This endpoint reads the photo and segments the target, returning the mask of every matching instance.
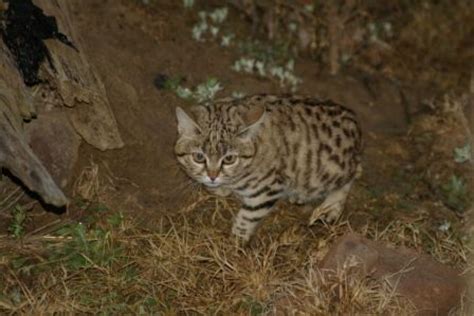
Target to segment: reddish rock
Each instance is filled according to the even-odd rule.
[[[351,233],[340,238],[330,250],[321,263],[321,271],[334,271],[342,267],[347,260],[356,260],[361,264],[356,267],[357,272],[374,278],[387,280],[395,289],[397,293],[409,299],[419,311],[417,315],[445,315],[459,304],[466,285],[459,271],[437,262],[432,258],[409,249],[403,248],[394,249],[380,243],[372,241]]]

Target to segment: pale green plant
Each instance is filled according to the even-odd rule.
[[[179,83],[174,83],[173,85],[169,85],[170,89],[175,92],[177,96],[183,99],[192,100],[196,101],[199,103],[204,103],[210,101],[215,98],[216,94],[223,89],[219,81],[215,78],[208,78],[207,81],[197,85],[195,89],[189,89],[191,88],[181,86]]]
[[[199,18],[199,22],[193,26],[192,31],[192,35],[193,39],[200,42],[205,41],[205,36],[209,33],[212,38],[216,38],[220,32],[220,26],[226,19],[228,15],[228,7],[221,7],[223,8],[218,8],[211,12],[201,11],[198,14]],[[222,40],[225,44],[230,45],[231,38],[227,35],[224,41],[224,35]]]
[[[59,246],[51,244],[51,251],[50,258],[51,262],[61,261],[66,266],[73,270],[95,266],[100,266],[104,267],[109,266],[121,256],[122,249],[114,243],[112,236],[112,230],[115,226],[119,226],[123,220],[123,215],[121,214],[109,216],[108,221],[112,227],[103,228],[99,227],[88,228],[87,225],[80,223],[68,225],[62,227],[56,231],[57,235],[62,237],[66,242]]]
[[[213,22],[217,24],[221,24],[227,19],[228,13],[228,8],[226,7],[221,7],[223,8],[218,8],[213,11],[209,14],[209,16],[212,21]]]
[[[230,34],[224,35],[222,36],[220,45],[224,47],[229,47],[232,43],[233,38],[234,40],[235,35],[231,33]]]
[[[247,58],[243,57],[235,61],[231,68],[237,72],[242,72],[257,75],[261,77],[268,77],[279,80],[278,81],[282,87],[290,87],[291,91],[296,91],[298,86],[302,81],[301,79],[297,77],[294,73],[294,60],[290,59],[284,66],[279,65],[270,63],[265,63],[264,61],[251,58]]]
[[[232,91],[231,97],[235,99],[241,99],[245,97],[247,95],[243,92],[239,91],[234,91],[233,93]]]
[[[216,94],[223,89],[219,82],[216,78],[209,78],[207,81],[198,85],[194,93],[194,98],[200,103],[206,102],[211,100],[214,99]]]
[[[189,9],[190,9],[194,6],[195,2],[194,0],[183,0],[183,4],[184,8]]]
[[[25,209],[18,205],[13,208],[11,212],[12,216],[12,220],[8,228],[8,230],[15,239],[19,239],[20,238],[24,235],[25,229],[24,225],[27,218],[27,214]]]
[[[462,147],[458,147],[454,149],[454,161],[458,163],[462,163],[466,162],[471,161],[472,157],[471,156],[471,146],[470,144],[466,144],[466,145]]]
[[[379,42],[386,38],[390,38],[393,37],[393,27],[391,23],[389,22],[371,22],[367,24],[368,34],[369,32],[369,40],[372,42]]]
[[[290,57],[287,45],[270,45],[262,43],[258,41],[237,41],[238,48],[243,52],[244,56],[235,61],[231,67],[235,71],[258,76],[264,78],[269,78],[278,81],[281,87],[289,88],[292,92],[296,91],[302,80],[294,74],[294,59]],[[192,29],[192,36],[194,40],[201,42],[211,39],[216,40],[223,47],[229,47],[233,45],[235,36],[233,33],[226,33],[221,30],[222,25],[228,17],[229,11],[227,7],[221,7],[210,12],[204,11],[198,12],[199,22],[194,25]],[[215,94],[214,90],[219,91],[220,85],[210,86],[209,84],[199,87],[196,91],[192,91],[188,88],[178,87],[175,91],[179,96],[185,99],[193,98],[201,102],[208,100],[207,94]],[[299,25],[295,22],[290,22],[289,29],[296,33]]]
[[[192,36],[194,40],[199,41],[204,41],[203,35],[205,34],[209,27],[206,21],[204,20],[202,20],[192,28]]]
[[[213,37],[217,37],[217,36],[219,32],[219,28],[214,26],[211,26],[210,28],[210,32]]]
[[[444,220],[444,222],[440,225],[438,227],[439,230],[443,232],[446,232],[450,230],[451,226],[451,222],[450,222],[446,220]]]
[[[313,4],[307,4],[303,6],[305,7],[304,8],[307,12],[312,13],[313,13],[315,9],[315,5]]]
[[[175,92],[179,97],[184,99],[188,99],[192,98],[193,94],[193,92],[188,88],[180,86],[178,86],[177,88],[176,86]]]
[[[455,210],[460,211],[464,211],[467,205],[468,201],[467,190],[465,182],[462,178],[455,175],[452,175],[449,182],[442,186],[442,189],[444,193],[444,203],[449,207]]]

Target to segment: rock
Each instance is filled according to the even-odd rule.
[[[67,185],[78,157],[78,152],[80,143],[80,139],[63,112],[47,112],[39,114],[38,118],[25,125],[25,132],[31,148],[49,172],[57,184],[62,188]]]
[[[394,249],[380,243],[368,240],[356,234],[350,233],[340,238],[330,250],[321,263],[321,270],[326,272],[335,271],[340,268],[350,260],[356,260],[361,264],[357,266],[357,272],[376,279],[388,281],[398,294],[407,298],[412,302],[418,310],[418,315],[445,315],[459,304],[466,285],[459,271],[437,262],[430,257],[409,249],[402,248]]]

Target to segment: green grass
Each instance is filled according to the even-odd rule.
[[[11,214],[12,215],[10,224],[8,228],[9,233],[16,239],[20,239],[23,236],[25,232],[25,223],[27,219],[27,213],[25,209],[21,206],[17,205],[12,209]]]
[[[448,183],[442,185],[443,200],[446,205],[456,211],[461,212],[467,208],[468,204],[468,190],[466,186],[465,182],[462,178],[455,175],[452,175]]]

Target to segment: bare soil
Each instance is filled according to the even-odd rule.
[[[239,74],[229,69],[237,55],[232,51],[224,50],[215,43],[200,44],[190,39],[190,28],[193,19],[190,13],[184,14],[180,3],[171,4],[163,2],[149,9],[129,4],[114,4],[92,1],[90,6],[77,5],[77,18],[88,56],[97,68],[107,88],[107,92],[126,144],[124,149],[101,153],[85,146],[81,152],[81,163],[78,167],[78,173],[88,164],[91,156],[95,162],[106,162],[115,177],[127,180],[137,185],[121,185],[118,194],[112,196],[108,202],[123,209],[141,209],[139,216],[145,215],[148,221],[164,212],[182,207],[186,193],[185,179],[177,167],[172,151],[176,135],[174,108],[189,105],[168,91],[160,91],[152,84],[156,75],[184,76],[187,84],[196,84],[210,77],[219,78],[225,88],[223,95],[236,91],[277,93],[283,92],[277,83]],[[370,137],[371,133],[386,135],[403,135],[407,129],[407,114],[397,88],[387,80],[371,77],[369,82],[378,93],[374,96],[360,80],[362,74],[330,76],[309,60],[301,60],[297,65],[297,71],[304,81],[299,93],[328,98],[346,104],[358,112],[367,135],[367,147],[373,146],[374,139]],[[371,164],[373,157],[367,155],[367,165]]]
[[[97,68],[104,83],[126,145],[122,150],[102,152],[83,146],[80,162],[77,168],[78,174],[92,161],[106,164],[118,182],[116,191],[103,196],[107,205],[126,211],[131,210],[133,214],[151,226],[165,214],[178,210],[189,203],[190,184],[179,170],[172,153],[176,132],[174,110],[176,106],[189,106],[187,102],[180,99],[168,91],[158,90],[152,83],[157,74],[185,77],[186,84],[194,85],[210,77],[217,77],[225,88],[223,95],[228,95],[233,91],[277,93],[283,92],[278,83],[243,75],[229,70],[238,53],[220,48],[216,43],[201,44],[190,39],[190,29],[196,18],[189,12],[183,12],[181,3],[160,2],[151,7],[138,6],[128,2],[113,4],[100,1],[91,1],[89,6],[77,5],[76,12],[87,55]],[[407,192],[405,181],[412,182],[413,160],[418,153],[415,149],[416,145],[406,137],[410,121],[417,118],[416,113],[420,111],[422,101],[432,97],[422,83],[406,84],[400,88],[388,79],[380,75],[348,70],[340,75],[332,76],[310,59],[300,59],[296,65],[296,71],[304,81],[298,93],[332,99],[350,107],[358,113],[365,135],[364,176],[355,190],[365,189],[376,191],[378,196],[397,195],[409,196],[413,192]],[[390,212],[371,215],[384,219],[387,223],[398,216],[397,212],[405,212],[397,207],[390,207]],[[365,223],[366,215],[362,206],[350,204],[346,215],[355,218],[360,211]],[[435,218],[446,219],[455,217],[451,211],[442,212],[437,208],[430,211]],[[410,203],[418,204],[424,200],[412,196]],[[431,201],[437,197],[426,192],[426,200]],[[236,28],[243,28],[243,21],[234,21]],[[458,139],[457,146],[462,146],[464,139]],[[402,98],[400,92],[404,93],[406,99]]]

